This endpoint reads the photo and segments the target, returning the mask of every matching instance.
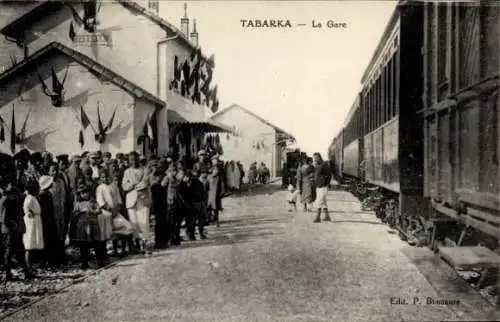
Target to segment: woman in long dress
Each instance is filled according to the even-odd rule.
[[[99,225],[100,234],[97,240],[98,248],[102,255],[104,262],[108,260],[107,256],[106,245],[107,241],[112,237],[112,216],[117,213],[118,210],[114,202],[110,188],[111,179],[107,170],[101,169],[99,174],[100,178],[100,184],[97,186],[96,191],[95,199],[101,211],[97,217]]]
[[[142,247],[142,251],[146,252],[147,248],[146,241],[147,236],[150,232],[149,219],[150,209],[151,203],[149,177],[150,177],[145,168],[141,167],[139,163],[139,155],[135,152],[131,152],[129,156],[130,166],[125,172],[123,177],[122,186],[123,190],[126,194],[126,206],[129,217],[129,220],[135,230],[136,238],[136,246]]]
[[[115,254],[118,254],[118,243],[121,242],[121,256],[126,256],[126,246],[128,245],[131,252],[135,251],[133,243],[133,229],[129,221],[124,216],[125,212],[123,192],[121,188],[121,175],[117,166],[118,165],[111,164],[109,174],[111,178],[111,182],[109,185],[111,196],[117,212],[113,215],[112,222],[113,234],[112,232],[113,243],[113,247]]]
[[[231,166],[233,175],[232,180],[232,184],[233,188],[237,190],[237,191],[240,190],[241,184],[241,174],[242,174],[239,167],[238,166],[233,160]]]
[[[57,251],[58,243],[57,226],[56,219],[54,216],[54,203],[53,196],[50,190],[53,185],[53,179],[49,176],[41,176],[39,180],[40,193],[38,198],[41,209],[41,213],[43,236],[44,241],[45,259],[49,267],[55,268],[61,261],[59,257],[61,254]]]
[[[229,189],[230,190],[234,190],[233,183],[233,171],[230,162],[227,162],[225,168],[226,185]]]
[[[65,245],[67,230],[67,226],[70,219],[65,217],[68,213],[66,208],[69,206],[67,199],[70,192],[66,183],[60,172],[58,165],[55,163],[46,166],[48,166],[49,175],[53,177],[53,184],[50,190],[53,198],[53,215],[55,220],[58,246],[54,251],[58,253],[57,257],[62,261],[58,264],[64,264],[65,260]]]
[[[31,276],[33,253],[37,251],[44,251],[44,246],[43,231],[40,205],[37,199],[38,189],[38,182],[32,182],[26,186],[26,195],[24,199],[23,206],[24,219],[26,230],[23,236],[23,242],[26,253],[26,263],[29,273],[26,275]]]
[[[308,210],[308,204],[310,209],[312,209],[312,204],[315,200],[314,177],[314,167],[312,164],[312,158],[307,158],[305,163],[298,169],[297,174],[297,184],[300,191],[300,200],[303,205],[303,209],[306,213]]]
[[[217,166],[218,160],[216,159],[212,159],[212,163],[213,165],[210,173],[207,178],[208,182],[208,194],[207,209],[210,214],[211,212],[212,221],[214,221],[219,228],[219,213],[222,209],[222,182],[220,174],[220,167]]]

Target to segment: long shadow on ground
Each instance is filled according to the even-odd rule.
[[[269,183],[271,184],[259,185],[253,186],[245,188],[243,191],[239,192],[235,192],[230,195],[231,198],[252,197],[255,196],[270,194],[277,192],[281,190],[286,190],[283,188],[278,184],[274,183]]]

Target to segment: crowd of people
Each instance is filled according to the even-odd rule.
[[[317,212],[314,222],[321,222],[321,212],[324,211],[324,221],[330,221],[326,196],[329,184],[332,178],[332,174],[328,162],[324,161],[319,153],[314,153],[312,158],[307,157],[300,161],[296,173],[294,180],[288,180],[291,182],[288,187],[289,192],[287,198],[292,210],[296,209],[298,203],[302,204],[304,213],[311,211],[315,208]]]
[[[109,152],[86,152],[80,155],[59,155],[55,158],[48,152],[30,154],[26,149],[12,157],[2,156],[0,162],[0,221],[2,232],[1,254],[6,280],[12,280],[13,259],[24,268],[25,279],[34,277],[34,266],[48,270],[64,267],[68,263],[67,246],[79,250],[79,261],[82,269],[88,269],[92,250],[98,267],[106,266],[108,260],[107,243],[112,244],[114,255],[122,257],[130,253],[151,253],[153,247],[158,250],[182,243],[181,230],[184,222],[186,230],[186,237],[190,240],[196,240],[196,229],[201,240],[207,238],[205,228],[210,223],[219,224],[219,213],[222,209],[222,196],[226,189],[239,189],[243,172],[235,180],[232,176],[239,167],[234,162],[224,163],[217,154],[208,156],[204,150],[198,151],[198,160],[191,166],[176,160],[170,155],[146,158],[135,152],[126,155],[119,153],[113,157]],[[154,245],[148,243],[148,237],[154,233]],[[154,218],[154,232],[151,233],[150,218]]]
[[[255,162],[250,165],[249,170],[248,177],[249,183],[253,184],[257,183],[266,184],[270,178],[270,171],[269,169],[264,162],[259,163],[261,164],[257,168],[257,162]]]

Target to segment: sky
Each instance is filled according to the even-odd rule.
[[[297,147],[309,154],[317,151],[325,155],[331,140],[340,132],[344,120],[360,88],[361,77],[369,62],[396,5],[395,1],[373,1],[171,1],[161,1],[159,9],[162,17],[179,28],[185,2],[192,32],[192,20],[196,19],[200,47],[206,53],[215,55],[215,67],[213,83],[218,84],[218,92],[221,109],[235,103],[250,110],[290,133],[297,139]],[[290,20],[293,28],[243,28],[241,19],[250,20]],[[346,29],[326,28],[327,20],[347,23]],[[322,28],[312,28],[313,19],[316,23],[322,22]]]

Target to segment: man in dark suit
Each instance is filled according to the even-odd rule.
[[[316,152],[313,156],[315,171],[315,176],[316,196],[315,205],[317,209],[317,215],[314,221],[316,223],[321,222],[321,210],[323,210],[325,214],[324,221],[331,221],[328,210],[327,199],[328,186],[331,180],[331,172],[328,163],[323,161],[320,153]]]

